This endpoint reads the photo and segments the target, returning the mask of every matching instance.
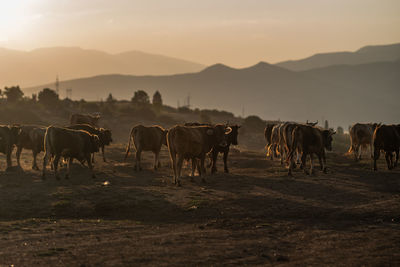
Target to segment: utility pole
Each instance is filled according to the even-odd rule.
[[[57,95],[58,93],[59,95],[59,78],[57,73],[55,85]]]

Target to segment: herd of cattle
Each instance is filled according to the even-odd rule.
[[[32,168],[38,170],[36,159],[39,152],[44,151],[42,175],[45,179],[47,163],[51,162],[51,166],[57,179],[59,179],[58,168],[61,157],[67,162],[67,169],[66,178],[69,178],[71,162],[76,158],[83,166],[86,162],[95,178],[93,169],[94,153],[101,151],[105,162],[104,148],[112,142],[111,130],[98,127],[99,116],[73,114],[70,119],[70,125],[65,127],[51,126],[47,127],[27,125],[23,126],[0,126],[0,152],[6,154],[8,169],[12,165],[11,154],[15,145],[17,149],[16,156],[18,166],[20,166],[20,156],[23,148],[32,150],[33,156]],[[167,130],[159,126],[152,126],[148,127],[140,125],[133,127],[130,133],[125,155],[125,160],[129,154],[132,141],[136,151],[136,170],[141,170],[141,151],[151,151],[155,154],[154,169],[160,167],[159,156],[162,145],[167,145],[174,175],[174,184],[180,184],[181,171],[184,161],[192,161],[192,178],[196,170],[203,179],[206,172],[205,163],[207,154],[210,158],[211,174],[217,171],[216,164],[218,153],[223,153],[224,171],[229,173],[227,161],[230,145],[237,145],[238,133],[240,126],[236,125],[188,123],[182,125],[177,125]],[[307,174],[314,172],[314,153],[318,158],[322,172],[327,172],[325,150],[332,150],[332,136],[336,133],[331,129],[323,129],[308,121],[304,123],[287,122],[268,124],[264,131],[268,158],[272,159],[279,157],[281,164],[286,164],[288,168],[288,175],[292,175],[293,169],[298,165]],[[377,170],[376,162],[379,158],[381,150],[385,152],[388,169],[392,169],[397,166],[400,146],[400,125],[363,124],[357,123],[351,127],[349,132],[351,143],[349,153],[353,153],[356,160],[361,159],[361,149],[369,146],[371,157],[374,161],[374,170]],[[308,155],[310,159],[310,173],[306,169],[306,161]],[[394,152],[396,156],[394,161]]]

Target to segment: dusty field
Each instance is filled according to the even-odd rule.
[[[57,181],[49,174],[47,180],[43,181],[38,171],[31,170],[31,154],[26,150],[23,155],[23,170],[3,171],[5,167],[4,156],[1,156],[0,187],[0,265],[29,266],[83,266],[160,265],[218,265],[311,265],[400,266],[400,169],[389,173],[384,167],[384,161],[380,161],[380,172],[373,173],[368,159],[355,164],[352,159],[336,154],[328,154],[329,174],[318,173],[313,176],[307,176],[297,170],[292,178],[286,177],[286,172],[278,163],[265,160],[263,154],[258,152],[235,152],[230,157],[231,174],[207,175],[207,183],[202,183],[198,176],[193,183],[188,176],[183,178],[181,188],[173,185],[169,161],[165,149],[162,155],[162,168],[158,171],[151,170],[153,155],[145,152],[142,172],[133,172],[133,155],[129,158],[127,163],[122,163],[124,149],[122,145],[114,145],[106,152],[110,162],[102,163],[98,157],[96,166],[97,178],[92,180],[87,169],[77,164],[73,166],[70,179]],[[219,171],[224,169],[219,164]]]

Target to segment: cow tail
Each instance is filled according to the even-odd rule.
[[[131,142],[133,138],[133,135],[135,128],[132,128],[131,132],[130,132],[128,144],[126,148],[126,152],[125,154],[124,161],[126,160],[129,154],[131,145]]]
[[[297,125],[294,130],[292,132],[292,140],[291,149],[288,154],[287,159],[288,162],[292,159],[293,155],[297,148],[298,142],[298,134],[299,128]]]

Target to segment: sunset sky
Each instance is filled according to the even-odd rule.
[[[78,46],[84,48],[101,50],[112,53],[136,50],[181,58],[209,65],[220,62],[237,67],[247,66],[262,60],[272,63],[284,60],[301,58],[320,52],[355,50],[363,46],[373,44],[386,44],[400,42],[400,0],[232,0],[112,0],[87,0],[83,1],[59,0],[0,0],[0,47],[22,50],[31,50],[36,48],[54,46]]]

